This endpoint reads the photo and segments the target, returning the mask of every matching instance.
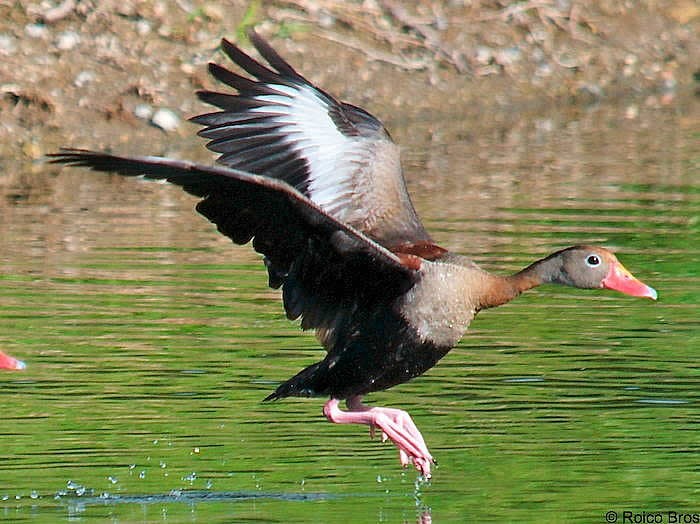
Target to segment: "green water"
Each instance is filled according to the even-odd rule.
[[[469,255],[492,271],[514,271],[555,249],[583,242],[612,246],[628,269],[659,292],[660,301],[544,286],[501,308],[480,314],[459,346],[424,377],[368,398],[369,402],[409,410],[439,463],[431,482],[418,482],[414,470],[401,470],[394,447],[369,438],[366,427],[330,425],[321,415],[322,398],[260,403],[276,384],[322,356],[316,341],[284,318],[277,291],[269,290],[259,257],[248,247],[235,247],[192,211],[195,200],[170,187],[85,172],[28,165],[20,172],[0,174],[0,349],[28,363],[27,371],[0,373],[2,402],[0,464],[0,518],[11,521],[184,522],[356,522],[569,521],[602,522],[607,511],[656,512],[700,512],[700,312],[700,129],[684,116],[699,108],[696,98],[682,109],[643,110],[639,120],[625,121],[623,108],[603,107],[572,115],[562,112],[505,118],[501,129],[468,140],[461,137],[471,122],[387,122],[406,151],[406,172],[420,212],[441,246]]]

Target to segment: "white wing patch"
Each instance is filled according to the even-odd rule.
[[[270,113],[278,113],[278,115],[270,118],[270,122],[282,125],[279,131],[284,137],[282,141],[307,161],[309,166],[308,187],[308,197],[336,219],[348,223],[355,223],[359,218],[360,210],[357,206],[347,205],[357,193],[357,184],[362,184],[362,175],[367,176],[368,158],[371,154],[371,144],[361,137],[349,137],[341,133],[329,115],[329,105],[314,88],[304,85],[288,86],[276,84],[267,84],[281,95],[260,95],[255,97],[270,104],[250,109],[251,112]]]

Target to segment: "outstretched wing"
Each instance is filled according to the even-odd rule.
[[[362,109],[336,100],[310,83],[281,58],[274,49],[255,33],[250,32],[250,40],[273,69],[259,63],[226,39],[222,41],[222,48],[229,58],[255,79],[248,78],[232,72],[217,64],[209,64],[210,73],[221,82],[237,90],[238,95],[206,91],[197,92],[200,99],[223,110],[194,117],[192,121],[207,126],[198,134],[209,139],[208,148],[221,154],[217,161],[227,166],[257,174],[284,180],[336,219],[355,228],[390,249],[399,251],[404,246],[432,246],[432,242],[419,219],[410,200],[400,166],[399,149],[393,142],[381,122]],[[424,248],[423,255],[430,254]]]
[[[409,259],[399,257],[352,227],[341,223],[296,189],[283,181],[247,173],[227,167],[207,166],[157,157],[125,157],[77,149],[62,149],[59,153],[51,154],[51,162],[90,168],[97,171],[114,172],[126,176],[143,176],[148,179],[166,180],[203,199],[196,206],[196,210],[217,225],[219,231],[238,244],[244,244],[252,239],[255,250],[264,255],[270,278],[270,286],[276,288],[282,286],[284,305],[288,318],[295,319],[302,316],[302,329],[330,330],[343,315],[351,315],[359,308],[390,302],[414,284],[418,274],[409,265],[401,264]]]

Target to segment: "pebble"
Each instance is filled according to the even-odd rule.
[[[663,87],[664,91],[675,91],[677,86],[677,82],[672,72],[670,71],[664,71],[661,76],[663,83]]]
[[[80,37],[78,33],[74,31],[66,31],[59,34],[56,43],[58,49],[63,50],[70,50],[76,47],[80,42]]]
[[[550,133],[554,130],[555,126],[553,120],[549,118],[534,119],[534,124],[537,131],[544,133]]]
[[[148,104],[140,104],[135,107],[133,112],[136,117],[145,120],[149,120],[153,114],[153,108]]]
[[[167,132],[175,130],[180,124],[180,119],[172,110],[161,108],[154,112],[151,120],[152,124],[162,129]]]
[[[136,30],[139,35],[144,36],[151,32],[152,27],[150,22],[146,20],[142,19],[136,23]]]
[[[74,83],[75,86],[80,88],[91,82],[95,79],[95,73],[88,70],[84,70],[79,73],[75,78]]]
[[[8,34],[2,33],[4,34],[0,34],[0,55],[10,56],[16,52],[17,48],[14,37]]]
[[[25,33],[31,38],[46,38],[48,35],[48,30],[46,26],[42,24],[27,24],[25,27]]]
[[[45,153],[38,141],[33,139],[26,142],[22,145],[22,151],[28,158],[35,159],[42,157]]]
[[[591,101],[600,99],[604,97],[604,92],[601,86],[593,83],[582,82],[577,85],[576,89],[577,95],[582,95],[588,97]]]
[[[633,54],[627,54],[624,59],[625,64],[630,65],[632,65],[637,64],[638,60],[637,56]]]
[[[215,21],[219,21],[224,19],[225,15],[225,11],[221,6],[214,4],[205,4],[202,8],[204,15],[208,18]]]
[[[519,62],[522,58],[522,54],[521,50],[517,47],[509,47],[511,48],[502,49],[496,52],[496,60],[499,64],[504,66],[514,64],[512,63]]]
[[[491,48],[484,46],[478,46],[475,53],[475,60],[480,64],[485,65],[489,64],[493,56],[493,52]]]
[[[535,72],[536,75],[542,77],[546,77],[550,76],[553,72],[552,66],[548,63],[544,62],[538,65]]]
[[[172,33],[172,29],[169,25],[164,23],[158,29],[158,34],[163,37],[165,38],[169,38],[170,37]]]
[[[579,61],[577,57],[571,54],[565,52],[560,55],[558,59],[559,65],[566,68],[575,68],[579,66]]]
[[[333,27],[336,22],[336,18],[329,13],[325,11],[319,13],[319,19],[318,21],[320,26],[325,29],[329,29]]]

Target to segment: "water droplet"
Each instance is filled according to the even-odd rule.
[[[182,479],[191,483],[193,483],[196,479],[196,472],[192,472],[191,474],[184,477]]]

